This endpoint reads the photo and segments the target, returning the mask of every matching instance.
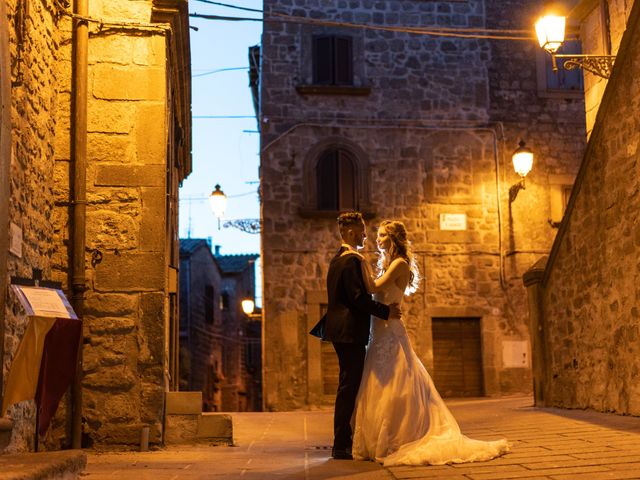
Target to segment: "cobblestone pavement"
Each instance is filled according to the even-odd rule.
[[[459,422],[464,433],[477,439],[494,439],[505,435],[513,444],[512,452],[502,457],[486,462],[443,466],[397,467],[386,469],[372,462],[338,461],[329,458],[332,423],[332,411],[233,414],[235,447],[216,447],[205,445],[174,447],[147,453],[111,453],[89,452],[88,465],[84,476],[89,480],[117,479],[121,480],[230,479],[299,479],[303,480],[338,479],[370,480],[433,479],[462,480],[533,479],[640,479],[640,418],[577,410],[535,409],[529,397],[511,397],[498,399],[449,400],[448,404]]]

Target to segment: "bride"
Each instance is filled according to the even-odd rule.
[[[505,439],[494,441],[482,441],[470,439],[462,434],[458,425],[437,391],[429,374],[413,350],[402,319],[394,318],[384,321],[374,317],[372,323],[371,340],[368,346],[363,375],[356,402],[355,424],[352,453],[355,460],[374,460],[387,466],[398,465],[436,465],[489,460],[508,451],[510,446]],[[378,276],[374,281],[368,262],[363,261],[363,276],[370,292],[377,295],[377,300],[386,303],[402,301],[403,295],[410,295],[418,289],[419,277],[416,261],[411,251],[404,224],[398,221],[384,221],[379,228],[376,242],[379,250]]]

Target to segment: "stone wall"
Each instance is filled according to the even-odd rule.
[[[580,23],[580,35],[584,53],[595,55],[616,55],[620,44],[634,0],[600,0],[598,1],[580,1],[571,16],[573,20]],[[589,72],[585,72],[585,103],[587,131],[590,136],[595,122],[599,106],[607,84],[607,80]]]
[[[85,265],[87,289],[83,309],[84,332],[83,359],[83,446],[94,444],[138,444],[142,425],[151,426],[150,441],[157,444],[162,438],[164,392],[169,388],[171,365],[167,349],[171,327],[177,322],[177,265],[177,185],[190,170],[189,87],[176,77],[190,75],[176,54],[188,57],[188,38],[176,16],[186,22],[186,2],[172,2],[159,14],[156,7],[165,0],[134,1],[90,1],[89,18],[103,22],[89,22],[87,197]],[[72,133],[72,57],[71,6],[61,0],[10,3],[11,26],[13,146],[11,173],[10,221],[22,230],[22,256],[9,255],[8,274],[30,277],[32,268],[42,269],[44,278],[59,281],[70,298],[71,209]],[[5,373],[10,364],[28,320],[10,293],[5,314]],[[34,410],[32,402],[22,402],[8,411],[15,423],[11,450],[32,449]],[[43,449],[69,446],[69,415],[66,398],[61,403]]]
[[[335,223],[336,213],[313,212],[314,161],[325,146],[340,145],[355,153],[363,179],[359,208],[369,216],[369,236],[375,238],[374,226],[387,217],[405,221],[425,279],[418,293],[407,299],[407,328],[418,355],[431,371],[433,367],[432,317],[481,317],[484,392],[489,395],[531,391],[527,360],[518,368],[509,363],[511,345],[522,349],[528,340],[524,291],[519,278],[540,252],[548,251],[556,231],[547,223],[551,215],[551,190],[574,179],[584,148],[583,102],[580,96],[542,93],[538,81],[536,43],[438,37],[365,29],[336,29],[296,24],[265,23],[262,48],[261,104],[262,253],[264,284],[264,392],[266,409],[298,408],[327,401],[318,388],[319,346],[306,334],[320,314],[328,263],[339,244]],[[468,1],[432,2],[353,0],[328,8],[315,1],[304,7],[274,1],[265,3],[266,16],[272,11],[313,19],[393,26],[448,27],[531,28],[537,2]],[[364,90],[365,95],[310,94],[303,88],[311,82],[310,35],[331,31],[354,36],[354,85]],[[509,158],[521,137],[536,153],[535,167],[515,202],[509,203],[508,190],[517,180]],[[466,231],[442,231],[439,222],[441,213],[467,214]],[[373,243],[366,247],[373,260]]]
[[[58,104],[56,96],[57,84],[56,77],[59,45],[61,40],[58,30],[60,7],[59,2],[45,0],[32,2],[8,2],[10,33],[11,66],[12,148],[10,174],[9,220],[13,226],[15,242],[21,246],[21,254],[9,253],[7,265],[9,276],[31,277],[33,268],[41,269],[45,279],[52,279],[51,258],[55,248],[55,235],[53,223],[54,201],[53,167],[55,120]],[[3,368],[5,375],[27,324],[27,320],[14,295],[8,291],[6,309],[4,313],[5,329]],[[14,419],[13,439],[9,449],[13,451],[29,449],[32,444],[35,409],[33,402],[23,402],[9,409],[8,415]]]
[[[639,204],[640,87],[640,2],[634,2],[613,72],[606,89],[568,209],[567,218],[554,245],[545,274],[541,313],[549,353],[545,359],[546,374],[542,377],[547,404],[571,408],[589,408],[626,414],[640,415],[638,319],[640,239],[637,222]]]

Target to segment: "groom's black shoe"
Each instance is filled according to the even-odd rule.
[[[352,454],[345,450],[334,450],[336,449],[332,450],[332,458],[338,460],[353,460]]]

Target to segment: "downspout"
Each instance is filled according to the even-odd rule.
[[[88,44],[88,21],[83,19],[88,16],[88,0],[76,0],[74,12],[73,61],[73,85],[72,108],[73,121],[72,152],[73,197],[72,204],[73,211],[72,220],[72,273],[71,278],[72,304],[79,319],[83,319],[84,293],[86,289],[85,266],[86,206],[87,108]],[[72,409],[71,432],[72,448],[81,448],[82,432],[82,356],[83,335],[80,335],[76,375],[72,388]]]
[[[9,246],[9,197],[10,193],[9,182],[11,155],[11,97],[8,24],[6,9],[6,2],[0,1],[0,8],[0,233],[0,282],[0,360],[4,359],[5,306],[7,287],[7,261]],[[0,365],[0,404],[2,400],[4,384],[3,369]],[[0,412],[1,417],[5,412]]]

